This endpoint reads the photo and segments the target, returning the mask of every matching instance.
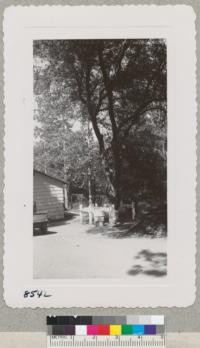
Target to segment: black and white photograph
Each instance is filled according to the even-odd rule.
[[[5,178],[4,297],[7,304],[14,308],[128,307],[189,306],[194,302],[195,295],[196,167],[196,91],[195,16],[188,6],[38,6],[10,7],[6,10],[4,22],[4,36],[5,152]]]
[[[108,39],[86,40],[33,40],[34,104],[34,157],[33,192],[34,277],[46,279],[65,278],[161,278],[167,275],[167,250],[166,246],[167,234],[167,44],[165,39]]]

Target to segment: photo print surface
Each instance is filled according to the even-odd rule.
[[[196,129],[196,93],[195,16],[189,6],[171,6],[32,6],[10,7],[5,11],[4,27],[5,154],[5,176],[4,295],[6,303],[13,308],[116,307],[158,307],[187,306],[193,304],[195,297],[195,245]]]
[[[147,278],[165,277],[167,273],[167,249],[166,245],[167,233],[167,48],[166,39],[154,39],[74,40],[34,40],[33,45],[34,71],[34,165],[33,188],[34,222],[33,226],[34,244],[34,278]]]

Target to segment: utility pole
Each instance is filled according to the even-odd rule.
[[[90,121],[88,118],[88,134],[87,138],[88,146],[88,153],[89,159],[88,164],[89,162],[88,167],[88,186],[89,202],[89,206],[92,206],[92,199],[91,182],[91,175],[92,177],[91,168],[91,134]]]
[[[88,154],[89,158],[88,165],[88,187],[89,205],[89,224],[92,224],[92,197],[91,180],[92,173],[91,166],[91,134],[90,121],[88,118],[88,133],[87,137],[88,147]]]
[[[44,159],[44,173],[47,174],[47,158],[46,149],[45,140],[43,141],[43,145]]]
[[[63,154],[63,165],[64,181],[65,181],[64,188],[64,205],[65,209],[68,209],[69,207],[68,196],[67,179],[67,169],[66,152],[66,145],[65,141],[66,131],[67,130],[66,125],[64,122],[64,118],[63,117],[64,129],[62,136],[62,140]]]

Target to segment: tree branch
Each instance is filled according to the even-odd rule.
[[[113,139],[116,139],[118,131],[117,128],[117,126],[114,115],[113,94],[112,89],[109,78],[107,74],[106,68],[104,63],[103,54],[103,42],[98,48],[98,54],[100,67],[102,72],[103,78],[104,83],[107,94],[108,102],[108,107],[109,115],[112,127],[113,135]]]
[[[96,107],[95,111],[96,115],[97,115],[100,110],[100,109],[102,105],[103,100],[107,98],[107,94],[105,93],[105,89],[103,88],[99,93],[99,99],[97,104]]]
[[[126,119],[124,123],[123,121],[123,125],[120,125],[120,129],[122,129],[122,126],[130,121],[130,122],[126,128],[123,135],[123,139],[124,139],[128,136],[129,132],[133,126],[134,125],[138,122],[141,116],[144,115],[145,112],[150,111],[157,110],[161,110],[165,112],[166,112],[166,110],[162,105],[152,106],[150,108],[150,104],[152,104],[155,100],[154,101],[150,101],[145,104],[147,105],[142,105],[144,106],[140,107],[135,111],[133,116],[128,120]],[[149,104],[149,108],[148,106]]]
[[[79,98],[83,104],[86,104],[86,101],[84,97],[83,96],[83,92],[82,79],[79,75],[78,71],[74,68],[73,67],[74,75],[76,80],[78,91]]]
[[[115,74],[115,78],[118,78],[116,77],[120,74],[121,70],[121,64],[123,59],[125,55],[125,53],[127,49],[129,46],[130,45],[128,40],[125,40],[122,47],[121,51],[116,60],[117,60],[117,65],[115,70],[116,70]]]
[[[90,82],[90,78],[91,68],[88,63],[86,66],[86,90],[87,102],[87,106],[90,117],[93,127],[94,131],[98,141],[100,150],[100,153],[103,154],[105,150],[104,140],[103,136],[100,131],[98,126],[97,119],[97,114],[94,112],[93,107],[91,101],[91,97]]]

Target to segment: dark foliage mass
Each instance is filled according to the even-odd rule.
[[[156,201],[160,208],[166,209],[167,194],[166,190],[167,182],[166,156],[167,146],[167,68],[166,64],[167,58],[165,41],[161,39],[138,39],[136,40],[52,40],[34,41],[34,91],[36,103],[35,118],[38,122],[35,132],[35,162],[37,166],[45,166],[49,169],[56,171],[66,179],[69,187],[82,187],[87,194],[88,179],[91,183],[93,198],[97,195],[103,195],[119,209],[121,202],[139,202],[145,200]],[[79,125],[78,129],[73,128],[75,123]],[[164,219],[166,221],[166,213]]]

